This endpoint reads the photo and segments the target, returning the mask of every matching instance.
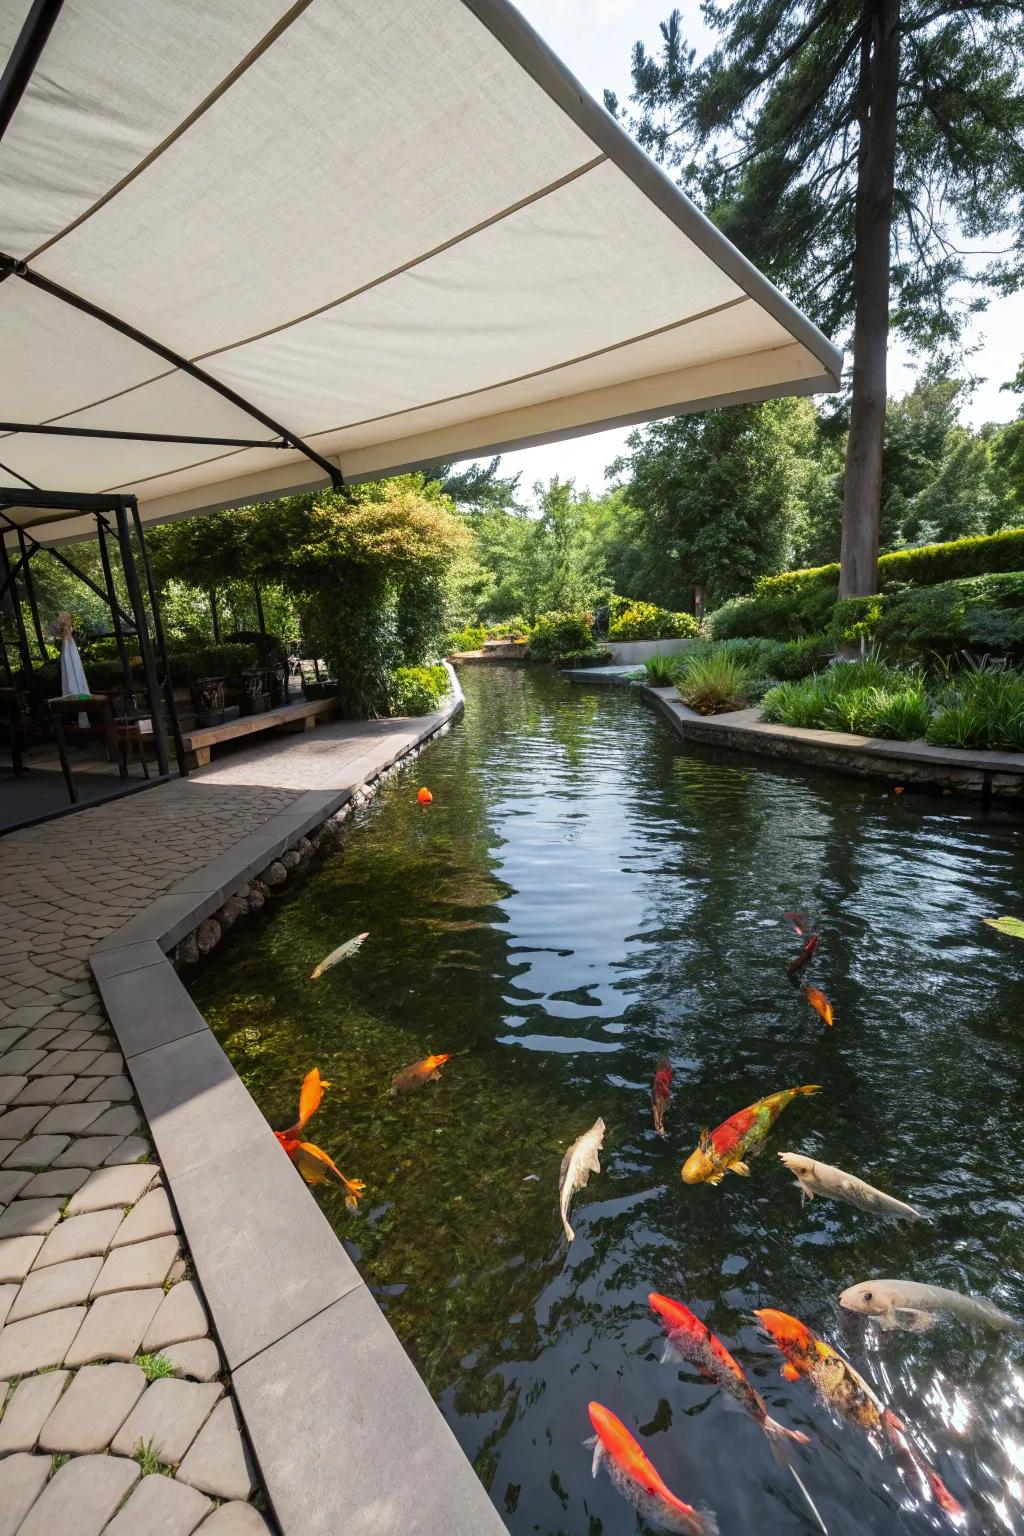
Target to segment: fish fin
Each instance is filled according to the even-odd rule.
[[[592,1477],[596,1478],[604,1457],[604,1448],[599,1438],[596,1434],[586,1439],[583,1443],[586,1448],[593,1450],[592,1467]]]
[[[570,1245],[574,1241],[575,1233],[564,1216],[562,1222],[567,1241]]]
[[[588,1172],[600,1173],[601,1169],[599,1157],[599,1152],[595,1149],[590,1154],[586,1166]]]
[[[921,1310],[908,1308],[892,1308],[893,1322],[883,1322],[883,1326],[896,1327],[916,1333],[928,1331],[936,1321],[935,1315]]]
[[[439,1081],[441,1077],[441,1073],[439,1069],[435,1069],[429,1076],[427,1080],[431,1082]]]
[[[815,1191],[798,1178],[796,1181],[796,1186],[801,1192],[801,1204],[802,1208],[809,1200],[815,1199]]]
[[[688,1363],[685,1356],[680,1352],[670,1339],[666,1339],[663,1348],[659,1363],[663,1365],[668,1364],[675,1364],[680,1365]]]
[[[698,1150],[705,1153],[709,1153],[713,1150],[710,1130],[706,1127],[702,1127],[700,1131],[698,1141]]]
[[[722,1181],[724,1176],[724,1172],[720,1172],[708,1177],[705,1182],[714,1186],[719,1185]]]
[[[322,969],[320,965],[317,965],[314,970],[310,974],[310,979],[318,979],[322,973]]]
[[[818,1525],[825,1536],[829,1536],[828,1529],[810,1494],[790,1461],[787,1466],[805,1499]]]
[[[702,1506],[687,1517],[687,1523],[679,1528],[686,1533],[693,1532],[695,1536],[719,1536],[719,1527],[716,1515],[707,1506]]]
[[[810,1437],[802,1432],[789,1429],[768,1415],[763,1422],[762,1427],[767,1437],[774,1456],[781,1466],[785,1467],[789,1466],[789,1445],[793,1443],[806,1446],[811,1444]]]
[[[739,1161],[731,1165],[731,1171],[742,1177],[749,1177],[751,1172],[749,1165],[745,1162]]]
[[[782,1366],[780,1373],[783,1379],[789,1382],[795,1382],[799,1380],[800,1374],[796,1367],[788,1363]]]

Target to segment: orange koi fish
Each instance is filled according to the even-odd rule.
[[[660,1057],[657,1062],[652,1092],[652,1103],[654,1126],[659,1137],[665,1138],[664,1119],[670,1099],[670,1094],[673,1071],[671,1064],[666,1057]]]
[[[433,802],[433,798],[432,794],[428,787],[423,786],[418,792],[417,798],[418,802],[421,806],[425,806]]]
[[[331,1083],[322,1079],[318,1068],[313,1068],[305,1077],[300,1090],[299,1113],[296,1123],[282,1133],[275,1133],[291,1139],[298,1139],[309,1120],[321,1104],[324,1090],[331,1087]]]
[[[389,1092],[392,1097],[415,1090],[429,1082],[440,1080],[440,1069],[450,1058],[450,1053],[430,1056],[402,1070],[394,1076]]]
[[[864,1429],[867,1433],[884,1436],[895,1449],[907,1457],[943,1510],[955,1518],[966,1513],[938,1475],[926,1462],[910,1441],[906,1427],[894,1413],[883,1405],[870,1386],[841,1354],[796,1318],[775,1309],[759,1309],[754,1314],[787,1360],[781,1372],[785,1380],[794,1382],[805,1376],[815,1388],[821,1401],[836,1412],[841,1419]]]
[[[711,1132],[702,1129],[697,1149],[688,1158],[681,1171],[682,1180],[688,1184],[707,1183],[718,1185],[728,1170],[745,1177],[751,1172],[745,1158],[760,1151],[777,1117],[796,1097],[818,1093],[821,1085],[809,1084],[780,1091],[768,1096],[737,1112]]]
[[[788,974],[790,978],[794,977],[811,961],[818,944],[818,937],[814,934],[810,934],[801,949],[788,968]]]
[[[832,1007],[828,999],[820,989],[808,986],[804,988],[804,994],[809,1004],[819,1015],[827,1026],[833,1027],[834,1019]]]
[[[351,1180],[345,1177],[326,1153],[312,1143],[301,1141],[276,1131],[275,1136],[307,1184],[314,1185],[328,1182],[332,1176],[346,1191],[345,1202],[347,1209],[357,1211],[359,1198],[365,1191],[366,1185],[361,1180]]]
[[[592,1471],[595,1478],[601,1465],[605,1465],[618,1492],[632,1504],[643,1521],[682,1536],[719,1536],[716,1517],[706,1509],[698,1510],[676,1497],[669,1489],[636,1440],[616,1416],[597,1402],[589,1402],[588,1411],[595,1435],[583,1443],[594,1451]]]
[[[788,912],[785,915],[792,925],[797,936],[803,936],[805,932],[805,920],[801,913],[794,912]]]
[[[703,1377],[725,1391],[760,1425],[779,1464],[791,1473],[821,1529],[827,1533],[827,1527],[791,1461],[788,1451],[789,1442],[806,1446],[812,1443],[806,1434],[786,1428],[768,1414],[766,1403],[730,1352],[699,1318],[684,1305],[657,1293],[650,1293],[649,1304],[661,1320],[667,1340],[662,1360],[673,1358],[694,1365]]]

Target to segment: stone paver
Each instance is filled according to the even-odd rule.
[[[36,1128],[41,1133],[59,1132],[79,1136],[96,1120],[104,1113],[104,1105],[97,1103],[84,1103],[76,1105],[61,1105],[49,1110]],[[29,1113],[31,1109],[27,1108],[22,1112]]]
[[[157,1176],[159,1171],[155,1165],[134,1165],[107,1169],[97,1169],[69,1202],[67,1212],[69,1217],[88,1212],[97,1212],[109,1207],[134,1205]]]
[[[32,1067],[42,1060],[44,1055],[43,1051],[38,1049],[27,1050],[17,1046],[0,1057],[0,1074],[13,1076],[20,1075],[27,1075]]]
[[[60,1217],[63,1201],[61,1196],[16,1199],[0,1216],[0,1239],[33,1234],[46,1234],[55,1226]]]
[[[116,1135],[106,1136],[83,1135],[78,1138],[53,1160],[55,1166],[78,1166],[93,1169],[98,1168],[121,1144],[125,1138]]]
[[[99,1536],[140,1476],[140,1468],[133,1460],[103,1455],[73,1457],[58,1470],[37,1501],[19,1530],[19,1536]]]
[[[145,1335],[143,1346],[147,1352],[159,1350],[168,1345],[200,1338],[208,1332],[208,1322],[205,1309],[193,1281],[183,1280],[171,1288]]]
[[[120,1207],[96,1210],[64,1220],[47,1237],[35,1263],[35,1269],[77,1258],[105,1254],[123,1218]]]
[[[89,1170],[74,1168],[63,1168],[44,1172],[31,1177],[31,1182],[24,1186],[23,1193],[25,1197],[58,1194],[66,1197],[76,1192],[89,1176]]]
[[[180,1462],[224,1391],[220,1383],[196,1383],[174,1378],[165,1378],[152,1383],[110,1444],[114,1454],[132,1455],[140,1443],[151,1442],[160,1461],[171,1466]]]
[[[115,1149],[105,1158],[105,1166],[109,1166],[138,1163],[143,1160],[148,1160],[152,1152],[152,1145],[145,1137],[130,1135],[123,1139]]]
[[[102,1452],[107,1448],[146,1389],[146,1377],[138,1366],[125,1363],[113,1363],[84,1367],[76,1373],[71,1384],[42,1427],[38,1443],[42,1451],[82,1454]]]
[[[44,1241],[41,1236],[27,1236],[0,1240],[0,1283],[22,1280],[32,1266]]]
[[[96,1279],[104,1262],[99,1256],[83,1258],[34,1270],[25,1278],[9,1316],[9,1321],[14,1321],[63,1307],[87,1302]]]
[[[34,1135],[16,1146],[4,1160],[4,1166],[11,1168],[25,1168],[37,1170],[49,1167],[59,1155],[69,1144],[69,1137],[62,1135]]]
[[[150,1190],[129,1213],[116,1235],[113,1248],[175,1233],[176,1225],[167,1192],[161,1185]]]
[[[118,1074],[102,1080],[88,1097],[95,1099],[104,1099],[110,1102],[121,1102],[130,1100],[133,1096],[133,1091],[129,1079],[124,1074]]]
[[[175,1374],[202,1381],[210,1381],[220,1373],[221,1363],[218,1349],[212,1339],[205,1337],[162,1347],[159,1352],[175,1367]]]
[[[12,1138],[19,1140],[29,1134],[47,1112],[44,1106],[34,1106],[28,1105],[6,1111],[0,1118],[0,1139]],[[54,1126],[46,1129],[56,1130],[62,1128]]]
[[[67,1366],[79,1366],[101,1360],[130,1361],[138,1354],[145,1333],[164,1297],[160,1289],[110,1294],[96,1299],[89,1308],[88,1316],[65,1359]]]
[[[0,1332],[0,1378],[6,1379],[61,1364],[84,1320],[86,1308],[79,1306],[64,1308],[12,1323],[8,1321]]]
[[[188,1485],[158,1474],[153,1474],[142,1479],[122,1509],[104,1532],[104,1536],[190,1536],[212,1508],[212,1501]]]
[[[59,1075],[54,1077],[25,1079],[24,1085],[17,1094],[13,1101],[16,1105],[35,1104],[51,1105],[76,1082],[70,1075]]]
[[[92,1134],[120,1134],[126,1136],[136,1131],[141,1122],[138,1111],[133,1104],[109,1105],[92,1125]]]
[[[1,1329],[18,1294],[20,1287],[15,1284],[11,1283],[0,1285],[0,1327]],[[2,1397],[0,1397],[0,1409],[2,1409]]]
[[[49,1474],[51,1464],[49,1459],[23,1453],[9,1456],[0,1461],[0,1536],[15,1536],[28,1512],[37,1499]]]
[[[71,1374],[65,1370],[56,1370],[25,1378],[19,1383],[12,1394],[0,1423],[0,1456],[5,1456],[13,1452],[32,1451],[36,1445],[41,1429],[59,1401]]]
[[[15,1100],[28,1083],[27,1076],[0,1071],[0,1105],[9,1105]]]
[[[29,1170],[0,1170],[0,1204],[5,1204],[14,1199],[33,1177]]]
[[[179,1251],[178,1238],[172,1235],[117,1248],[109,1254],[93,1287],[94,1296],[116,1291],[162,1286]]]
[[[219,1506],[202,1526],[203,1536],[268,1536],[268,1526],[262,1515],[249,1504],[232,1502]]]
[[[232,1399],[222,1399],[216,1406],[180,1465],[177,1476],[183,1481],[217,1498],[226,1499],[248,1500],[255,1487],[252,1463],[242,1435],[236,1407]]]

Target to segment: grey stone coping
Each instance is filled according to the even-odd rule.
[[[329,779],[174,887],[91,952],[90,964],[133,1081],[234,1386],[259,1470],[283,1536],[345,1530],[355,1536],[497,1536],[506,1529],[443,1418],[310,1191],[287,1158],[164,953],[290,846],[351,800],[359,785],[387,769],[442,729],[462,708],[462,691],[450,666],[452,692],[443,710],[417,721],[393,722],[384,740],[324,776]]]

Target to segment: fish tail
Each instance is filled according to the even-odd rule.
[[[692,1531],[695,1536],[719,1536],[719,1526],[715,1514],[705,1506],[692,1511],[690,1519],[691,1523],[684,1528],[687,1532]]]
[[[789,1467],[789,1444],[794,1443],[805,1446],[812,1444],[810,1437],[802,1432],[789,1429],[768,1415],[763,1422],[762,1427],[767,1437],[774,1456],[781,1466]]]
[[[793,1091],[795,1096],[813,1095],[822,1091],[822,1085],[812,1084],[807,1084],[796,1087]]]
[[[562,1222],[567,1241],[571,1244],[574,1240],[575,1234],[567,1219],[563,1215]]]
[[[964,1508],[949,1490],[937,1472],[931,1467],[912,1443],[902,1422],[891,1410],[887,1409],[882,1413],[882,1424],[892,1444],[906,1456],[927,1484],[933,1496],[944,1511],[952,1517],[962,1517],[965,1513]]]
[[[828,1529],[809,1492],[791,1462],[787,1463],[789,1471],[807,1503],[824,1536],[828,1536]]]

